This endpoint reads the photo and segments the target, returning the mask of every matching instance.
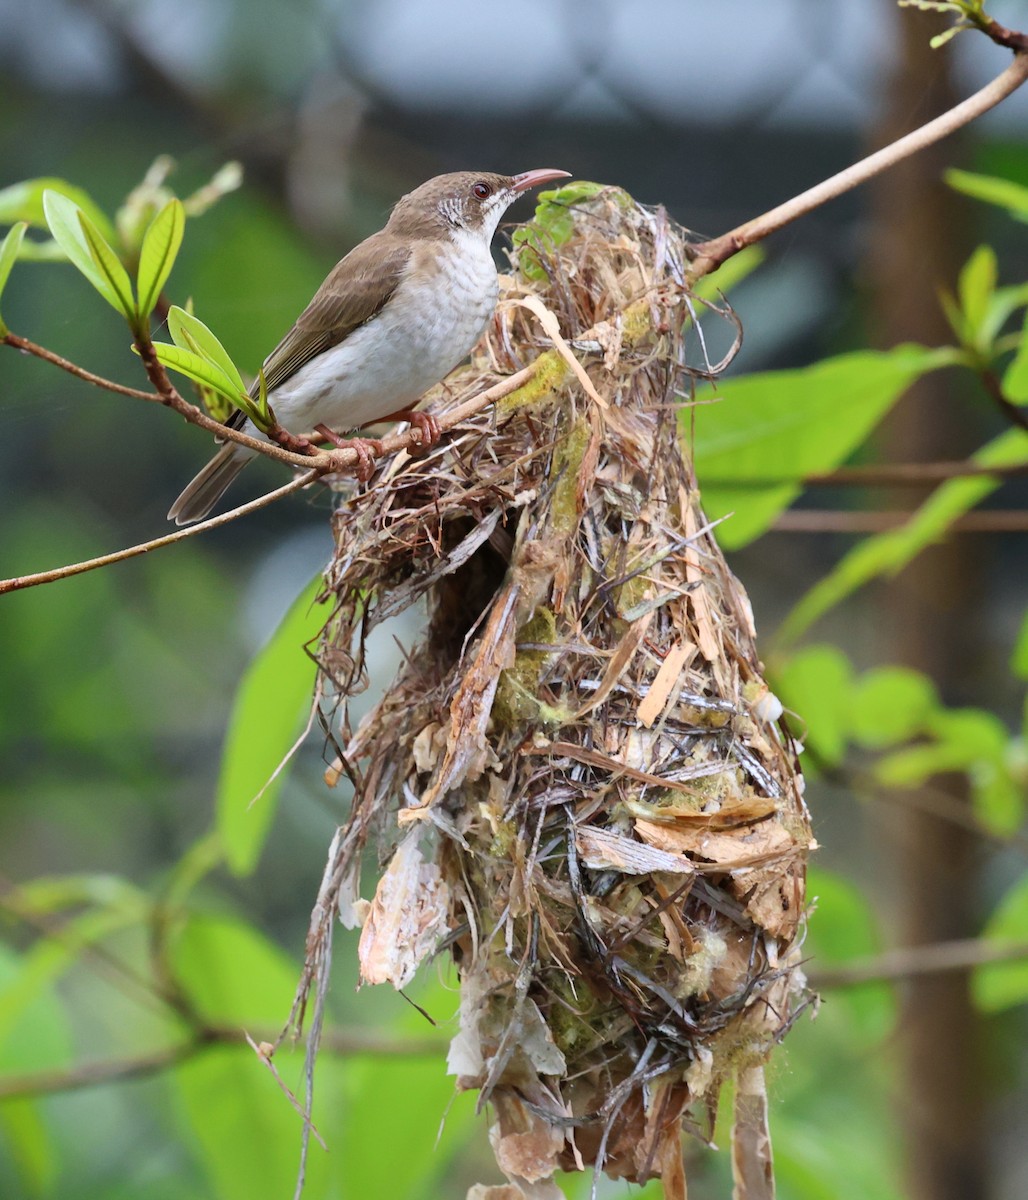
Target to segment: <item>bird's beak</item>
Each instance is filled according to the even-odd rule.
[[[549,182],[564,178],[571,178],[570,173],[562,170],[550,169],[536,169],[512,176],[512,190],[519,193]]]

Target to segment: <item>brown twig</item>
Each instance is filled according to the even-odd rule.
[[[314,468],[321,474],[336,468],[328,460],[330,456],[322,453],[302,439],[296,439],[286,435],[276,443],[256,438],[229,427],[211,417],[198,406],[185,399],[171,381],[164,366],[158,358],[153,343],[147,338],[136,338],[135,344],[147,374],[157,391],[157,396],[151,398],[177,412],[189,422],[207,430],[222,440],[232,441],[291,466]],[[287,448],[290,443],[294,445],[294,449]]]
[[[914,515],[914,511],[854,511],[794,509],[780,514],[772,527],[772,531],[794,533],[877,533],[900,527]],[[967,533],[1028,532],[1028,510],[982,510],[966,513],[947,525],[947,532]]]
[[[690,273],[694,279],[708,274],[745,247],[755,243],[907,158],[949,135],[986,113],[1019,88],[1028,78],[1028,51],[1022,46],[1012,62],[1002,73],[973,95],[938,117],[889,145],[784,203],[720,236],[695,246]]]
[[[809,981],[815,989],[845,988],[880,982],[896,981],[920,975],[969,970],[982,965],[1028,958],[1028,943],[992,943],[977,939],[965,939],[942,943],[889,950],[880,955],[810,972]]]
[[[1028,53],[1028,34],[1010,29],[1004,26],[994,19],[983,15],[983,19],[976,20],[976,26],[997,44],[1023,54]]]
[[[985,466],[966,460],[926,463],[892,463],[841,467],[829,472],[813,473],[800,477],[785,475],[733,478],[704,475],[703,481],[706,486],[726,486],[734,489],[761,488],[788,485],[847,487],[916,487],[929,486],[955,478],[991,476],[1004,478],[1028,475],[1028,463],[1011,464],[1000,466]]]
[[[358,462],[354,450],[342,449],[306,458],[282,451],[290,463],[295,458],[299,464],[308,468],[304,473],[277,489],[225,513],[147,542],[99,557],[34,574],[0,580],[0,594],[48,583],[106,566],[143,554],[228,523],[266,506],[314,481],[322,475]],[[439,428],[446,430],[512,392],[532,378],[536,368],[531,364],[439,418]],[[415,447],[421,437],[418,431],[410,430],[403,433],[389,435],[381,441],[386,452]],[[268,448],[265,443],[258,443],[264,450]],[[237,432],[225,429],[226,434]],[[247,438],[247,444],[256,440]]]
[[[154,550],[230,522],[268,505],[276,500],[313,482],[320,475],[317,470],[309,470],[281,487],[225,513],[144,543],[95,558],[30,575],[15,577],[0,581],[0,594],[48,583],[119,562]]]
[[[167,1070],[201,1053],[208,1047],[220,1045],[247,1045],[246,1034],[241,1030],[226,1027],[204,1026],[183,1043],[128,1058],[85,1063],[65,1068],[0,1077],[0,1100],[34,1097],[151,1076]],[[377,1035],[372,1031],[362,1029],[358,1031],[330,1030],[324,1033],[322,1045],[331,1053],[341,1056],[367,1055],[396,1057],[439,1055],[446,1045],[437,1038],[396,1039]],[[273,1042],[278,1035],[265,1030],[262,1034],[253,1034],[254,1040]]]
[[[161,398],[155,393],[147,392],[120,384],[93,373],[85,369],[47,349],[11,332],[7,332],[2,339],[3,343],[21,351],[38,357],[90,384],[112,392],[140,399],[156,402]]]

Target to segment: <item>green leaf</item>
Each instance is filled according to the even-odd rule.
[[[25,222],[19,222],[12,227],[0,245],[0,295],[1,297],[14,263],[17,258],[25,234],[26,226]],[[0,317],[0,337],[7,333],[7,328]]]
[[[1022,285],[996,288],[989,298],[986,310],[979,327],[977,341],[983,355],[990,361],[999,353],[1005,352],[1003,343],[996,344],[1004,326],[1012,313],[1017,309],[1028,304],[1028,282]],[[1003,339],[1004,344],[1018,335],[1009,335]],[[961,336],[962,326],[958,323],[958,337]],[[942,298],[945,306],[945,297],[943,293]]]
[[[258,381],[259,385],[257,402],[255,407],[259,418],[258,425],[262,428],[268,428],[273,422],[274,418],[269,404],[266,378],[263,367],[259,371]]]
[[[186,376],[201,385],[210,388],[227,398],[234,405],[240,404],[240,395],[222,371],[205,357],[176,345],[154,342],[153,346],[159,361],[166,367]]]
[[[21,262],[68,262],[67,257],[54,239],[50,238],[39,242],[26,237],[21,246],[18,257]]]
[[[951,524],[1001,485],[998,477],[976,476],[950,480],[940,486],[903,526],[863,539],[824,577],[801,598],[781,626],[778,636],[783,643],[793,641],[828,611],[872,579],[880,575],[896,573],[927,546],[941,539]],[[1015,465],[1028,461],[1028,434],[1013,428],[987,444],[972,456],[972,461],[983,466]]]
[[[1004,373],[1002,384],[1004,395],[1015,404],[1028,404],[1028,312],[1026,312],[1025,319],[1018,348],[1014,358]]]
[[[123,314],[130,324],[134,324],[136,316],[136,306],[131,281],[125,268],[110,245],[103,237],[93,223],[80,210],[78,217],[91,255],[97,269],[112,291],[117,302],[112,301],[113,306]],[[106,289],[98,288],[107,298]]]
[[[933,740],[901,750],[878,761],[875,774],[888,786],[907,787],[919,786],[932,776],[957,771],[966,773],[970,783],[975,814],[985,827],[998,836],[1007,837],[1016,832],[1024,816],[1024,790],[1013,777],[1010,768],[1010,736],[1003,722],[991,712],[971,708],[948,710],[939,708],[929,714],[924,728]]]
[[[541,282],[547,277],[539,256],[547,256],[571,237],[574,231],[574,219],[570,209],[574,206],[590,199],[603,192],[618,193],[626,206],[629,202],[628,195],[618,188],[589,181],[576,181],[561,188],[541,191],[538,195],[536,210],[531,220],[515,230],[512,236],[513,246],[520,252],[517,257],[518,267],[527,278]]]
[[[856,682],[852,692],[852,722],[854,739],[869,748],[881,748],[908,740],[923,729],[931,713],[938,708],[939,702],[934,685],[928,677],[912,669],[895,666],[886,666],[865,671]]]
[[[974,709],[951,710],[939,709],[928,725],[934,740],[901,750],[880,760],[875,773],[888,786],[909,787],[918,786],[934,775],[954,771],[969,771],[979,760],[995,761],[1001,758],[1006,745],[1007,732],[1001,721],[991,713]]]
[[[174,343],[203,357],[212,364],[230,381],[236,395],[246,395],[247,391],[239,371],[222,344],[210,329],[193,314],[178,306],[172,305],[168,315],[168,328]]]
[[[217,823],[229,866],[238,875],[246,875],[254,868],[268,832],[285,775],[280,769],[298,738],[310,709],[316,669],[304,646],[319,633],[327,614],[313,606],[323,584],[319,576],[303,590],[267,643],[245,673],[233,703],[223,754],[217,797]]]
[[[137,281],[140,319],[145,322],[152,312],[168,278],[181,244],[184,231],[185,216],[182,202],[173,198],[154,218],[144,236],[140,253]]]
[[[115,309],[131,318],[134,312],[134,305],[131,298],[131,285],[124,270],[97,229],[71,200],[56,192],[48,190],[43,194],[43,208],[53,237],[67,257]],[[104,246],[124,278],[118,280],[122,291],[112,282],[110,265],[103,266],[97,256],[97,247]],[[125,303],[125,290],[128,294],[128,307]],[[90,232],[96,236],[91,242]]]
[[[1028,960],[1021,959],[1002,963],[993,963],[977,967],[972,974],[971,983],[972,996],[977,1006],[986,1013],[996,1013],[1028,1001]],[[1003,898],[985,925],[982,936],[987,943],[1028,945],[1028,873],[1016,881]]]
[[[814,909],[804,946],[805,954],[811,957],[815,969],[820,966],[843,966],[855,960],[873,957],[881,951],[883,940],[873,907],[857,887],[837,873],[810,867],[807,879],[807,894]],[[887,984],[872,982],[857,989],[847,989],[833,994],[832,1003],[843,1003],[862,1027],[857,1031],[869,1046],[888,1033],[896,1016],[895,997]]]
[[[475,1113],[475,1096],[469,1092],[455,1097],[453,1079],[446,1074],[441,1057],[427,1056],[418,1059],[382,1056],[349,1062],[347,1080],[350,1100],[339,1134],[338,1155],[347,1163],[345,1196],[370,1197],[381,1194],[382,1163],[389,1162],[388,1193],[391,1200],[424,1200],[449,1194],[438,1178],[457,1149],[476,1131],[483,1132]],[[440,981],[437,972],[427,972],[412,984],[413,1000],[439,1023],[449,1023],[457,1006],[452,970]],[[404,1004],[388,1022],[379,1017],[379,1029],[398,1038],[432,1035],[422,1013]],[[379,998],[365,990],[361,996],[387,1012],[394,998],[389,994]],[[397,1162],[391,1147],[405,1146],[403,1162]],[[384,1125],[380,1115],[387,1110],[391,1121]]]
[[[12,224],[21,220],[34,228],[47,229],[48,225],[44,207],[44,192],[49,191],[62,195],[84,212],[109,241],[115,240],[115,231],[107,216],[86,191],[59,178],[44,177],[20,182],[0,190],[0,224]]]
[[[145,914],[120,908],[106,911],[89,911],[62,923],[60,939],[44,939],[35,944],[23,958],[23,968],[17,978],[0,991],[0,1046],[9,1037],[28,1011],[37,1005],[57,978],[73,966],[87,949],[119,930],[140,922]]]
[[[183,1113],[217,1200],[251,1200],[258,1196],[291,1196],[293,1191],[301,1126],[299,1118],[255,1054],[246,1046],[217,1046],[177,1067],[171,1076]],[[216,1027],[243,1029],[257,1035],[281,1027],[291,1003],[298,970],[278,948],[240,919],[193,915],[170,949],[172,977],[181,985],[190,1004]],[[274,1060],[292,1085],[299,1076],[295,1056],[285,1053]]]
[[[190,913],[183,927],[170,944],[168,951],[172,976],[181,987],[191,1007],[218,1028],[273,1028],[281,1026],[291,1004],[297,977],[296,967],[289,957],[254,926],[241,918],[201,913]]]
[[[801,739],[815,750],[825,762],[834,765],[841,761],[845,752],[850,722],[851,689],[853,684],[853,669],[847,657],[833,645],[807,646],[774,671],[775,691],[786,707],[797,713],[806,728],[806,735]]]
[[[982,344],[982,327],[988,313],[991,299],[996,287],[998,271],[995,251],[989,245],[982,245],[976,249],[960,272],[958,280],[958,294],[963,315],[967,342],[983,352],[986,347]]]
[[[950,169],[945,174],[945,182],[956,190],[972,197],[1006,209],[1010,216],[1021,221],[1028,222],[1028,186],[1004,178],[987,176],[956,169]]]
[[[932,49],[939,49],[960,33],[966,31],[972,27],[966,24],[958,24],[934,36],[930,39],[929,44]]]
[[[1008,755],[1004,754],[999,761],[983,760],[975,763],[970,771],[973,807],[975,814],[985,828],[999,838],[1012,838],[1022,826],[1025,815],[1025,790],[1023,777],[1019,780],[1013,777],[1007,761]],[[1015,744],[1012,740],[1008,745],[1012,748]]]
[[[953,362],[955,352],[905,345],[886,352],[859,352],[828,359],[803,369],[769,372],[728,380],[719,385],[719,401],[684,409],[681,419],[683,431],[695,428],[694,458],[706,512],[712,518],[735,514],[719,527],[719,541],[727,548],[738,548],[762,534],[802,490],[802,476],[836,468],[860,444],[911,383],[925,373]]]
[[[54,876],[41,876],[31,879],[8,892],[7,900],[10,907],[24,916],[29,915],[33,918],[48,917],[74,909],[91,908],[123,913],[130,921],[141,920],[147,910],[146,894],[122,876],[106,873],[86,873]]]
[[[202,215],[215,203],[229,193],[239,188],[243,181],[243,167],[238,161],[231,161],[224,164],[215,174],[210,181],[185,199],[184,206],[187,215],[194,218]]]
[[[36,993],[32,1004],[26,1007],[7,1038],[0,1046],[0,1081],[4,1076],[66,1067],[71,1060],[72,1042],[67,1020],[54,988],[47,986]],[[0,1132],[7,1143],[6,1159],[23,1182],[25,1195],[51,1194],[60,1166],[60,1150],[50,1135],[43,1107],[37,1099],[22,1098],[0,1102]],[[27,969],[25,960],[6,947],[0,945],[0,997],[9,989],[18,989],[22,973]]]
[[[448,1190],[426,1186],[445,1164],[439,1150],[453,1150],[455,1144],[467,1138],[477,1125],[472,1094],[455,1097],[453,1080],[447,1077],[441,1060],[382,1059],[352,1063],[348,1072],[352,1099],[339,1138],[338,1152],[346,1165],[346,1195],[357,1197],[382,1196],[383,1164],[388,1163],[388,1195],[396,1200],[422,1200],[427,1196],[444,1196]],[[395,1154],[397,1144],[405,1147],[402,1157]],[[443,1116],[442,1147],[437,1147]],[[382,1121],[382,1112],[389,1112],[389,1122]]]

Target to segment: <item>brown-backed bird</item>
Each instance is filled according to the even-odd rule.
[[[498,283],[490,246],[500,218],[519,195],[532,187],[569,176],[561,170],[539,169],[512,176],[474,172],[449,173],[429,180],[397,202],[386,226],[353,249],[335,266],[304,312],[262,365],[270,404],[278,423],[296,436],[316,433],[343,445],[342,433],[393,417],[411,420],[422,429],[424,442],[431,440],[435,424],[424,414],[412,412],[409,407],[467,356],[483,331],[497,301]],[[168,515],[180,525],[203,519],[210,511],[255,451],[228,441],[177,498]],[[264,435],[238,410],[228,424],[258,438]],[[366,463],[373,444],[359,438],[355,444]]]

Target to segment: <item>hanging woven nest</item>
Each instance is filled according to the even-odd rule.
[[[329,775],[354,781],[353,812],[335,839],[309,941],[307,985],[325,972],[334,917],[362,926],[360,968],[363,980],[406,985],[425,956],[441,950],[452,955],[460,978],[460,1025],[448,1058],[459,1089],[477,1089],[496,1115],[490,1135],[498,1164],[511,1183],[495,1196],[560,1197],[553,1172],[594,1168],[638,1183],[660,1175],[669,1198],[686,1196],[681,1131],[710,1140],[719,1088],[731,1078],[737,1086],[732,1159],[740,1196],[769,1196],[772,1181],[761,1068],[805,1001],[796,945],[803,919],[805,859],[812,842],[795,747],[778,725],[781,708],[763,681],[750,608],[703,515],[679,416],[699,373],[686,364],[686,334],[695,337],[698,303],[686,287],[687,237],[659,210],[645,210],[620,190],[577,186],[544,200],[535,221],[519,231],[497,314],[473,359],[428,401],[439,415],[532,361],[533,378],[492,407],[456,425],[432,453],[386,461],[370,487],[342,504],[335,521],[336,552],[326,580],[333,611],[318,652],[324,688],[339,698],[340,759]],[[418,601],[428,604],[424,633],[381,700],[353,732],[345,703],[365,683],[367,631]],[[360,899],[362,859],[371,842],[386,865],[370,902]]]

